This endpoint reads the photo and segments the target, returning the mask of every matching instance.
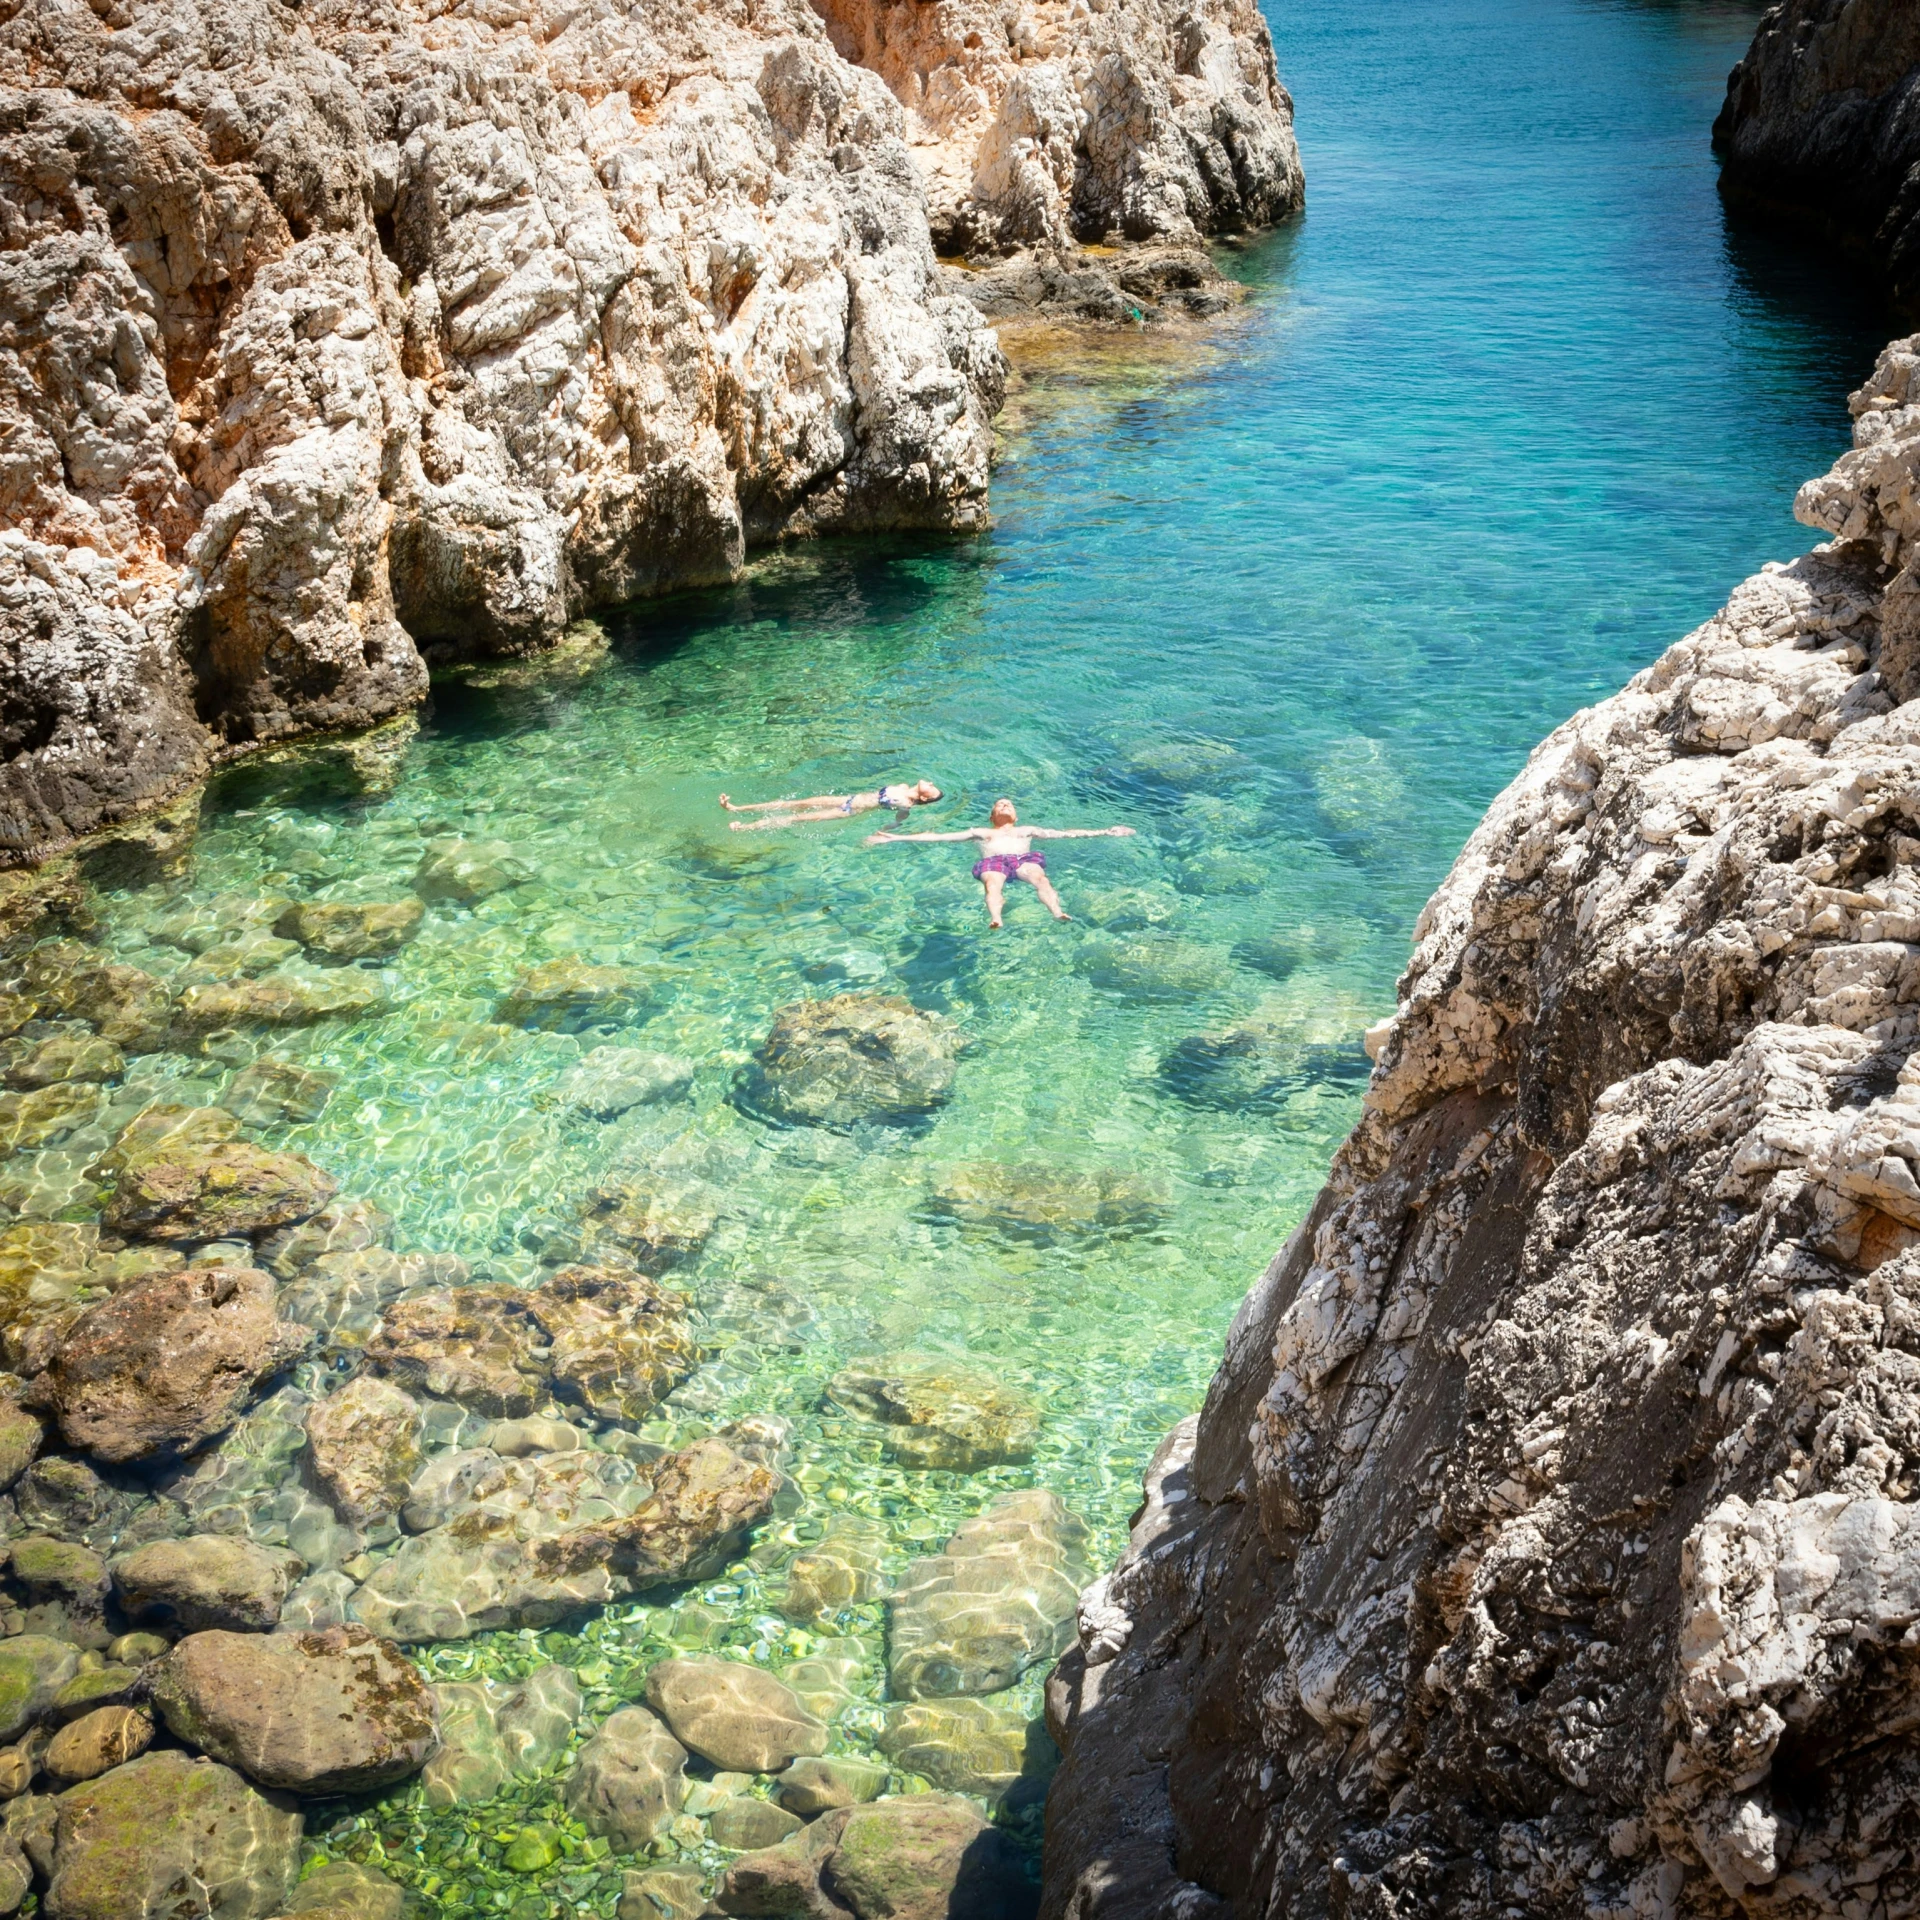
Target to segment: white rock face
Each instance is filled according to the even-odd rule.
[[[1299,209],[1305,193],[1288,95],[1281,85],[1266,24],[1253,0],[818,0],[836,48],[881,76],[907,110],[907,136],[928,182],[930,219],[943,254],[1107,239],[1189,241],[1215,231],[1269,224]]]
[[[363,726],[409,707],[425,690],[423,654],[521,651],[548,643],[583,607],[732,575],[751,545],[829,529],[980,527],[1004,362],[974,307],[940,290],[904,112],[879,78],[842,60],[804,0],[673,0],[637,7],[606,0],[101,0],[39,0],[0,19],[0,771],[0,858],[35,858],[190,782],[217,751],[320,729]]]
[[[1203,1415],[1162,1448],[1128,1556],[1082,1607],[1082,1643],[1050,1682],[1050,1710],[1068,1757],[1049,1806],[1048,1914],[1298,1914],[1898,1916],[1920,1911],[1920,703],[1913,662],[1920,527],[1920,338],[1894,343],[1853,402],[1856,448],[1797,502],[1834,543],[1744,582],[1723,611],[1611,698],[1560,727],[1492,808],[1423,915],[1395,1017],[1378,1033],[1368,1106],[1314,1211],[1242,1307]]]

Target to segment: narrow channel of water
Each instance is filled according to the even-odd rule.
[[[121,958],[177,978],[181,907],[218,896],[403,899],[431,840],[502,841],[532,877],[469,908],[442,903],[383,973],[391,1012],[274,1037],[268,1051],[338,1077],[318,1119],[266,1129],[396,1216],[395,1245],[456,1254],[479,1276],[526,1282],[609,1166],[671,1173],[715,1216],[703,1251],[671,1277],[697,1298],[713,1354],[645,1431],[667,1444],[749,1413],[786,1419],[803,1503],[728,1577],[558,1633],[485,1635],[422,1656],[437,1678],[574,1666],[593,1717],[636,1695],[648,1662],[675,1648],[735,1646],[773,1666],[837,1658],[836,1750],[870,1754],[886,1723],[883,1605],[869,1600],[805,1625],[780,1612],[788,1560],[841,1513],[885,1577],[1007,1488],[1048,1487],[1092,1525],[1094,1562],[1115,1552],[1156,1439],[1199,1401],[1234,1304],[1315,1191],[1365,1082],[1358,1031],[1387,1007],[1420,902],[1534,740],[1710,613],[1741,574],[1810,543],[1788,514],[1793,489],[1844,445],[1844,394],[1869,368],[1883,316],[1810,254],[1730,228],[1716,199],[1706,130],[1755,10],[1594,0],[1380,0],[1360,11],[1269,0],[1310,177],[1306,220],[1231,257],[1253,292],[1244,313],[1206,343],[1046,353],[1010,416],[993,536],[964,546],[833,546],[767,561],[741,587],[605,620],[611,651],[449,680],[390,797],[352,803],[274,793],[242,775],[210,803],[191,882],[117,897],[106,936]],[[921,1128],[776,1128],[736,1098],[739,1072],[786,1004],[840,991],[904,994],[965,1034],[951,1100]],[[439,1913],[611,1914],[625,1861],[569,1845],[553,1782],[542,1778],[481,1809],[426,1810],[415,1787],[312,1824],[343,1852],[371,1846]],[[858,827],[731,836],[715,803],[925,775],[947,790],[923,827],[970,824],[1000,792],[1046,825],[1131,824],[1137,838],[1063,845],[1050,860],[1074,923],[1056,928],[1023,888],[991,936],[959,849],[861,846]],[[839,1367],[902,1352],[982,1365],[1040,1410],[1032,1462],[963,1475],[890,1465],[870,1424],[822,1406]],[[655,1010],[617,1031],[546,1035],[495,1024],[495,1003],[526,967],[564,956],[653,970]],[[601,1120],[559,1097],[561,1077],[598,1044],[643,1047],[690,1063],[688,1088]],[[220,1058],[146,1055],[133,1070],[158,1096],[220,1099],[246,1047]],[[32,1213],[73,1204],[72,1170],[50,1154],[0,1196]],[[974,1193],[1026,1179],[1026,1226],[938,1198],[960,1170]],[[506,1862],[514,1835],[550,1820],[562,1857],[521,1873]],[[1124,1174],[1135,1217],[1104,1225],[1084,1196]],[[662,1853],[713,1870],[727,1856],[686,1828]],[[1092,1181],[1034,1186],[1030,1168]]]

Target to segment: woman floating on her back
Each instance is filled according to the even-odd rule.
[[[1018,826],[1015,806],[1003,797],[992,804],[989,826],[950,832],[899,834],[881,831],[868,836],[867,845],[895,842],[980,842],[983,854],[973,868],[974,877],[982,882],[991,928],[1002,926],[1004,888],[1008,876],[1028,880],[1056,921],[1069,919],[1046,873],[1044,856],[1031,848],[1035,839],[1132,836],[1136,830],[1123,824],[1101,829],[1052,829]]]
[[[896,822],[906,820],[914,807],[940,801],[942,790],[927,780],[888,785],[870,791],[845,795],[828,795],[736,805],[724,792],[719,797],[720,806],[733,813],[766,813],[767,818],[729,823],[733,831],[767,830],[823,822],[888,807],[895,810]]]

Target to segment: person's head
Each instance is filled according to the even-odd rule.
[[[1010,799],[1003,797],[994,802],[990,811],[990,823],[996,827],[1009,827],[1017,823],[1017,814],[1014,805]]]
[[[914,804],[929,804],[939,801],[942,797],[942,790],[929,781],[922,779],[914,784],[911,793]]]

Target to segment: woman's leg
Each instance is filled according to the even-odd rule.
[[[991,869],[981,876],[991,928],[999,928],[1002,924],[1005,877],[998,869]]]
[[[816,824],[844,817],[844,809],[836,806],[830,809],[779,813],[748,821],[735,820],[729,823],[732,831],[753,831],[779,829],[805,824]]]
[[[1058,921],[1071,918],[1063,909],[1058,895],[1043,868],[1033,864],[1024,864],[1016,868],[1016,876],[1026,880],[1031,884],[1052,916]]]

